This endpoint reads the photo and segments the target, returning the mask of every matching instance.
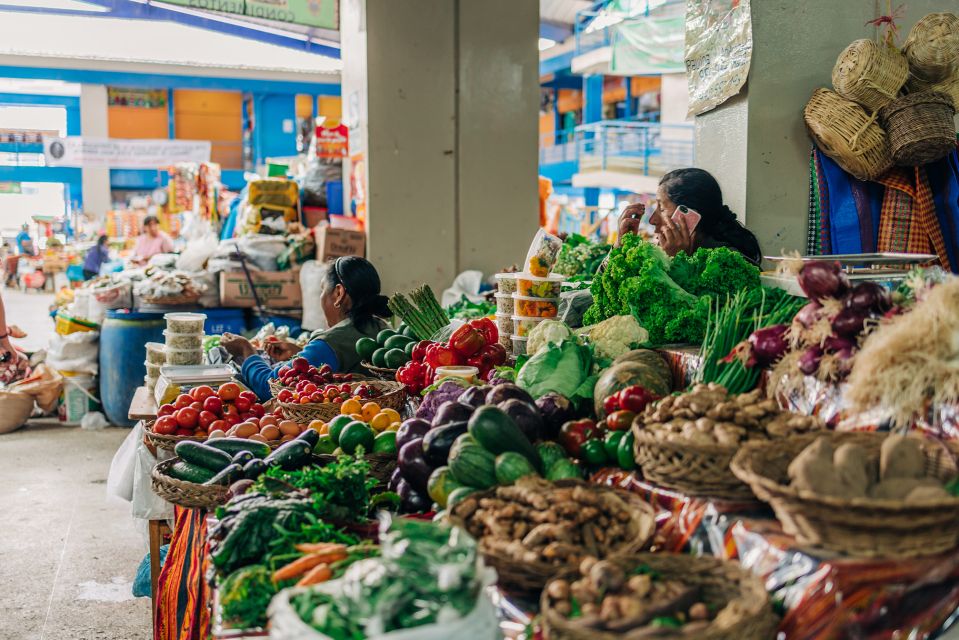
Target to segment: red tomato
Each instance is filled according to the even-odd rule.
[[[223,419],[229,427],[240,423],[241,421],[240,416],[233,414],[225,415]]]
[[[176,408],[171,404],[164,404],[159,407],[157,412],[157,416],[160,417],[171,415]]]
[[[316,384],[309,383],[303,387],[302,392],[306,394],[310,394],[315,393],[318,389]]]
[[[343,393],[350,393],[352,389],[351,385],[348,383],[343,383],[339,388],[339,390]]]
[[[217,396],[210,396],[203,401],[202,409],[210,412],[216,415],[222,415],[223,405],[223,401]]]
[[[186,394],[180,394],[175,400],[173,404],[175,409],[179,409],[190,406],[194,401],[190,395]]]
[[[635,412],[624,410],[618,410],[606,417],[606,426],[611,431],[625,431],[629,430],[635,417]]]
[[[218,419],[212,422],[209,426],[209,432],[219,430],[225,432],[229,427],[228,423],[224,420]]]
[[[195,434],[194,430],[189,428],[180,428],[176,430],[175,435],[180,436],[194,436]]]
[[[235,399],[234,404],[239,412],[242,413],[248,412],[253,403],[247,398],[240,396]]]
[[[198,419],[198,424],[200,428],[208,431],[213,430],[210,428],[213,423],[218,421],[217,415],[209,411],[204,410],[199,412]]]
[[[178,410],[174,415],[179,426],[183,428],[188,428],[192,429],[196,427],[198,423],[199,412],[191,407],[186,407]]]
[[[224,418],[231,415],[234,416],[239,416],[239,412],[234,404],[224,404],[222,408],[221,414]]]
[[[242,389],[235,383],[229,382],[220,386],[216,394],[223,400],[230,401],[235,400],[239,395]]]
[[[250,410],[256,417],[261,418],[265,415],[265,409],[263,405],[257,402],[252,405]]]
[[[306,373],[311,368],[308,360],[302,357],[295,357],[291,362],[291,367],[294,371],[302,373]]]
[[[175,418],[171,415],[164,415],[156,420],[153,429],[157,434],[164,435],[173,435],[176,431],[178,427],[178,424]]]
[[[282,378],[283,377],[287,377],[292,371],[292,370],[289,366],[285,365],[278,370],[278,376]]]
[[[258,401],[256,394],[251,391],[246,390],[241,392],[237,398],[244,398],[250,401],[251,404]]]
[[[203,409],[203,405],[201,402],[197,401],[190,404],[189,407],[196,410],[198,412],[202,411]]]
[[[248,411],[240,413],[239,417],[244,421],[249,421],[253,419],[255,419],[255,415],[251,412]]]
[[[284,389],[279,391],[277,395],[277,400],[281,402],[291,402],[293,398],[293,392],[288,389]]]
[[[315,392],[310,395],[310,402],[317,403],[324,402],[325,396],[319,392]]]
[[[190,395],[196,400],[202,402],[206,398],[211,396],[215,394],[214,390],[209,386],[205,385],[201,385],[194,388],[190,391]]]

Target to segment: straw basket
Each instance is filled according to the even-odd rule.
[[[549,579],[557,573],[574,570],[575,566],[554,564],[542,561],[524,562],[512,556],[490,549],[484,542],[482,532],[475,527],[467,525],[467,518],[473,511],[468,511],[478,500],[495,495],[496,488],[474,494],[458,503],[448,511],[448,519],[452,524],[462,527],[479,540],[482,553],[487,564],[496,569],[498,576],[498,585],[508,592],[523,595],[538,594]],[[634,554],[645,548],[650,541],[655,529],[655,514],[653,508],[638,496],[620,489],[590,484],[580,480],[561,480],[553,483],[555,489],[569,488],[579,486],[596,493],[612,492],[625,502],[630,512],[628,526],[632,535],[614,549],[597,542],[600,558],[610,558]],[[545,483],[543,479],[522,479],[517,483]]]
[[[853,42],[839,56],[832,72],[832,81],[835,91],[841,96],[857,103],[871,111],[877,111],[896,97],[908,78],[908,64],[904,56],[894,49],[880,45],[868,39],[861,39]]]
[[[200,292],[159,297],[141,297],[143,303],[156,306],[176,306],[195,305],[201,296]]]
[[[752,487],[756,495],[771,505],[786,532],[795,536],[800,544],[817,546],[850,555],[872,557],[904,557],[935,554],[955,548],[959,542],[959,497],[919,501],[842,497],[822,495],[790,486],[787,469],[791,461],[818,437],[827,437],[835,447],[844,443],[854,443],[864,448],[871,458],[878,459],[881,445],[887,434],[867,432],[825,432],[821,434],[797,436],[774,442],[751,443],[743,447],[731,463],[733,472]],[[952,453],[938,441],[917,436],[925,457],[927,474],[946,482],[957,474],[956,462]]]
[[[294,389],[281,383],[278,378],[271,378],[267,381],[272,395],[275,398],[278,392],[283,389],[290,389],[292,392]],[[357,374],[351,374],[350,383],[368,381],[372,379],[368,376]],[[339,385],[347,381],[336,381],[331,383]]]
[[[370,470],[369,475],[378,481],[379,485],[387,485],[390,479],[397,466],[397,458],[395,454],[379,453],[374,453],[363,456],[364,460],[370,465]],[[336,460],[336,456],[329,454],[313,455],[314,462],[320,466],[324,466]]]
[[[959,69],[955,73],[945,80],[937,83],[931,83],[911,77],[907,83],[906,88],[906,93],[916,93],[926,91],[933,91],[945,94],[952,98],[954,107],[959,113]]]
[[[932,83],[939,82],[948,78],[959,65],[959,17],[951,13],[931,13],[922,18],[913,26],[903,47],[903,51],[910,67],[911,74],[917,78]]]
[[[951,96],[931,91],[910,94],[892,102],[880,110],[880,118],[888,134],[893,159],[896,164],[906,166],[920,166],[939,159],[949,154],[956,146],[956,131],[953,118],[955,110]]]
[[[153,431],[154,422],[149,422],[144,425],[144,439],[146,443],[155,447],[158,449],[173,450],[178,442],[185,441],[204,442],[208,437],[165,435],[158,434]]]
[[[227,502],[229,487],[217,485],[207,485],[188,482],[171,477],[168,473],[169,468],[179,461],[178,457],[158,463],[151,472],[151,480],[152,488],[155,494],[170,503],[189,508],[198,508],[210,510]]]
[[[391,382],[395,380],[397,369],[381,367],[377,367],[368,362],[364,361],[360,364],[369,371],[373,376],[373,377],[378,379]]]
[[[717,613],[707,628],[684,634],[681,628],[666,637],[693,638],[700,640],[738,640],[772,638],[779,621],[772,610],[767,593],[760,578],[743,569],[736,563],[708,557],[662,553],[644,553],[611,559],[630,576],[639,567],[647,567],[666,579],[679,580],[689,586],[699,587],[699,600]],[[584,623],[582,619],[570,619],[556,611],[546,588],[540,598],[542,617],[545,635],[550,640],[612,640],[625,637],[623,632],[605,631]],[[554,578],[575,581],[581,574],[577,571],[572,571]]]
[[[284,416],[301,424],[308,424],[315,420],[328,421],[340,414],[340,403],[311,403],[303,404],[283,402],[278,401],[277,403],[283,411]],[[405,399],[405,387],[399,383],[373,380],[369,381],[351,383],[351,388],[354,389],[361,384],[366,384],[379,390],[381,395],[369,400],[376,403],[382,408],[391,408],[399,412],[402,411]]]
[[[704,496],[734,500],[754,499],[752,491],[730,471],[729,465],[739,447],[715,444],[699,444],[688,440],[674,441],[660,440],[647,430],[633,426],[635,459],[645,478],[659,485],[692,496]]]
[[[873,180],[884,174],[893,164],[886,133],[877,123],[875,114],[871,116],[859,105],[827,89],[820,88],[815,91],[804,109],[804,119],[808,132],[822,151],[849,173],[862,180]]]

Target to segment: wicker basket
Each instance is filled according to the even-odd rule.
[[[385,381],[395,381],[395,377],[398,369],[396,369],[381,367],[377,367],[368,362],[364,361],[360,364],[365,368],[370,371],[374,378]]]
[[[495,568],[498,575],[498,585],[507,592],[527,596],[539,593],[551,577],[557,573],[571,570],[575,568],[571,566],[560,566],[544,562],[522,562],[513,557],[486,549],[480,536],[466,526],[465,519],[461,514],[462,505],[469,503],[464,500],[448,511],[448,518],[450,522],[465,529],[480,540],[480,547],[486,563]],[[596,492],[613,492],[626,502],[632,511],[630,525],[636,533],[630,541],[615,549],[604,549],[606,558],[610,558],[637,553],[646,547],[650,541],[655,529],[655,514],[653,508],[637,495],[616,488],[594,485],[578,480],[563,480],[552,483],[558,488],[582,486]],[[479,498],[491,496],[496,492],[494,488],[475,494]],[[545,482],[541,478],[532,481]]]
[[[168,450],[172,451],[178,442],[185,441],[204,442],[208,437],[165,435],[155,433],[152,429],[155,421],[144,424],[144,439],[146,443],[160,449]]]
[[[340,414],[340,403],[312,403],[302,404],[281,402],[277,404],[282,408],[284,416],[301,424],[308,424],[315,420],[328,421]],[[350,384],[352,389],[361,384],[366,384],[374,387],[381,391],[382,395],[371,399],[370,402],[375,402],[382,408],[391,408],[399,412],[402,411],[406,395],[404,386],[396,382],[375,381],[355,382]]]
[[[896,50],[876,43],[867,39],[861,39],[853,42],[841,53],[832,71],[832,82],[835,90],[840,96],[853,101],[873,112],[878,110],[897,97],[908,77],[909,69],[905,57]]]
[[[732,471],[751,486],[758,497],[771,504],[785,531],[794,536],[800,544],[812,545],[850,555],[872,557],[904,557],[935,554],[955,548],[959,542],[959,497],[907,503],[903,500],[848,498],[820,495],[796,489],[788,484],[787,468],[791,461],[818,437],[828,437],[833,444],[855,443],[877,458],[882,443],[887,434],[867,432],[826,432],[822,434],[797,436],[775,442],[750,444],[742,448],[732,461]],[[927,473],[945,481],[955,476],[957,469],[954,455],[938,441],[920,437]]]
[[[893,164],[886,133],[876,121],[876,114],[871,116],[859,105],[827,89],[820,88],[815,91],[804,109],[804,120],[809,134],[824,153],[834,160],[845,170],[861,180],[873,180],[883,175]]]
[[[758,640],[774,637],[778,620],[771,607],[768,596],[761,579],[742,568],[736,563],[715,558],[663,553],[644,553],[612,559],[629,575],[639,566],[646,565],[664,578],[680,580],[688,585],[699,587],[701,600],[716,614],[708,628],[684,635],[681,629],[676,629],[675,634],[655,636],[667,638],[695,638],[699,640]],[[580,625],[555,611],[544,588],[540,601],[545,637],[551,640],[612,640],[624,637],[623,633],[599,630],[594,627]],[[572,581],[580,576],[577,570],[555,577]]]
[[[739,447],[715,444],[698,444],[685,440],[674,442],[661,440],[638,425],[633,426],[635,460],[644,477],[658,485],[692,496],[703,496],[735,500],[754,499],[751,489],[731,472],[729,465]]]
[[[277,378],[269,378],[268,383],[271,393],[274,398],[280,390],[287,389],[294,390],[293,388],[282,384]],[[352,379],[348,382],[352,383],[359,382],[366,382],[373,379],[368,376],[357,374],[352,374]],[[337,381],[330,384],[341,384],[346,381]]]
[[[152,488],[155,494],[170,503],[184,507],[205,509],[210,510],[227,502],[229,487],[217,485],[205,485],[183,481],[172,477],[167,474],[167,470],[179,461],[178,457],[158,463],[151,472],[151,480]]]
[[[944,80],[959,66],[959,17],[951,13],[931,13],[922,18],[913,26],[903,47],[903,51],[909,63],[911,74],[921,80],[934,83]]]
[[[397,457],[395,454],[379,453],[374,453],[365,456],[364,459],[370,464],[370,477],[375,478],[379,484],[384,485],[388,484],[391,477],[397,466]]]
[[[931,91],[924,91],[909,94],[892,102],[879,111],[880,118],[888,134],[892,157],[896,164],[906,166],[920,166],[942,158],[952,152],[956,146],[956,131],[954,121],[955,108],[951,96]]]
[[[176,306],[195,305],[202,295],[200,292],[186,294],[181,294],[173,296],[153,297],[142,297],[141,300],[144,303],[155,306],[164,307]]]

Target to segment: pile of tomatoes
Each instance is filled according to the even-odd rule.
[[[151,430],[160,435],[168,435],[206,437],[210,432],[218,430],[225,432],[234,426],[252,418],[262,418],[266,412],[253,392],[244,390],[236,383],[230,382],[222,385],[217,389],[204,385],[195,387],[188,392],[178,396],[173,403],[161,405],[157,412],[157,419]]]
[[[351,382],[353,378],[352,374],[347,374],[334,373],[329,365],[323,365],[319,368],[312,366],[304,357],[296,357],[291,360],[290,364],[279,367],[277,379],[283,386],[293,388],[302,383],[311,383],[317,386],[326,385],[333,383]]]
[[[364,383],[358,384],[354,390],[351,383],[331,384],[323,386],[319,386],[311,382],[299,381],[294,389],[282,389],[277,394],[277,400],[284,403],[306,404],[311,403],[328,403],[341,404],[353,397],[357,397],[363,400],[371,399],[380,395],[380,391],[375,387]]]

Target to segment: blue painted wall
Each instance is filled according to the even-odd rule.
[[[292,156],[297,154],[296,143],[296,108],[294,95],[262,94],[255,94],[253,98],[254,113],[253,132],[253,144],[254,164],[258,165],[270,157]],[[283,132],[284,121],[293,126],[292,132]]]

